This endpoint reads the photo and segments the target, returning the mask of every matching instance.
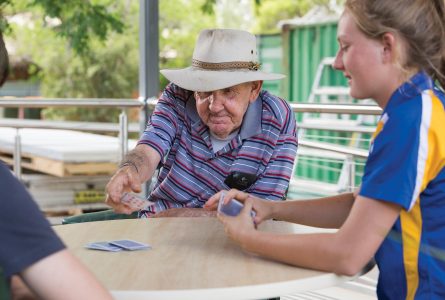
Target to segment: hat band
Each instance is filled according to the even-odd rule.
[[[203,62],[198,60],[192,59],[192,66],[195,67],[203,69],[214,70],[235,69],[247,69],[251,70],[256,71],[260,68],[260,63],[254,62],[249,62],[239,61],[229,62],[215,63]]]

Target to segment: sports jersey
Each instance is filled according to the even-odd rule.
[[[378,299],[445,299],[445,109],[445,96],[439,89],[435,88],[432,79],[421,71],[402,85],[391,97],[383,112],[372,141],[369,155],[365,168],[360,195],[371,198],[400,205],[402,209],[399,217],[377,252],[375,257],[380,271],[377,289]]]

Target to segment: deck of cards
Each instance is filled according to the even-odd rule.
[[[236,216],[240,213],[244,206],[245,205],[235,199],[231,199],[227,204],[224,204],[224,202],[225,192],[222,192],[219,200],[218,207],[218,212],[230,216]],[[256,212],[252,210],[250,213],[253,219],[256,215]]]
[[[144,208],[155,204],[155,203],[144,199],[132,193],[124,192],[120,201],[130,207],[132,209],[136,210],[140,210]]]
[[[124,250],[129,251],[142,250],[151,249],[151,246],[147,244],[142,243],[132,240],[125,239],[121,240],[108,241],[100,242],[96,242],[90,243],[84,246],[88,249],[115,252]]]

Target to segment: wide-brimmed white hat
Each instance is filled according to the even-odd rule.
[[[256,38],[254,35],[246,31],[230,29],[207,29],[201,31],[197,40],[193,54],[192,62],[192,66],[182,69],[165,69],[160,71],[168,80],[185,89],[193,91],[212,91],[225,88],[246,82],[261,80],[275,80],[284,78],[285,76],[281,74],[264,72],[259,69]]]

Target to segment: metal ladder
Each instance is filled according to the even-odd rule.
[[[324,57],[317,68],[316,73],[307,102],[310,103],[330,103],[353,104],[353,98],[349,96],[349,88],[342,86],[326,86],[321,84],[323,75],[326,70],[332,67],[335,57]],[[353,190],[355,183],[355,166],[354,157],[350,155],[344,155],[340,157],[338,153],[333,153],[329,151],[306,149],[303,148],[303,156],[318,156],[327,159],[343,161],[343,164],[337,184],[323,184],[333,193]],[[349,115],[345,115],[338,118],[338,116],[333,114],[321,114],[315,118],[312,113],[303,113],[301,122],[302,128],[299,129],[299,140],[304,139],[307,127],[318,128],[316,127],[325,128],[351,128],[358,127],[364,123],[374,122],[374,120],[369,120],[367,116],[363,116],[359,115],[356,120],[351,120]],[[358,147],[362,138],[362,132],[354,132],[348,146],[351,147]],[[297,163],[298,163],[300,152],[295,161],[293,174],[295,174]]]

